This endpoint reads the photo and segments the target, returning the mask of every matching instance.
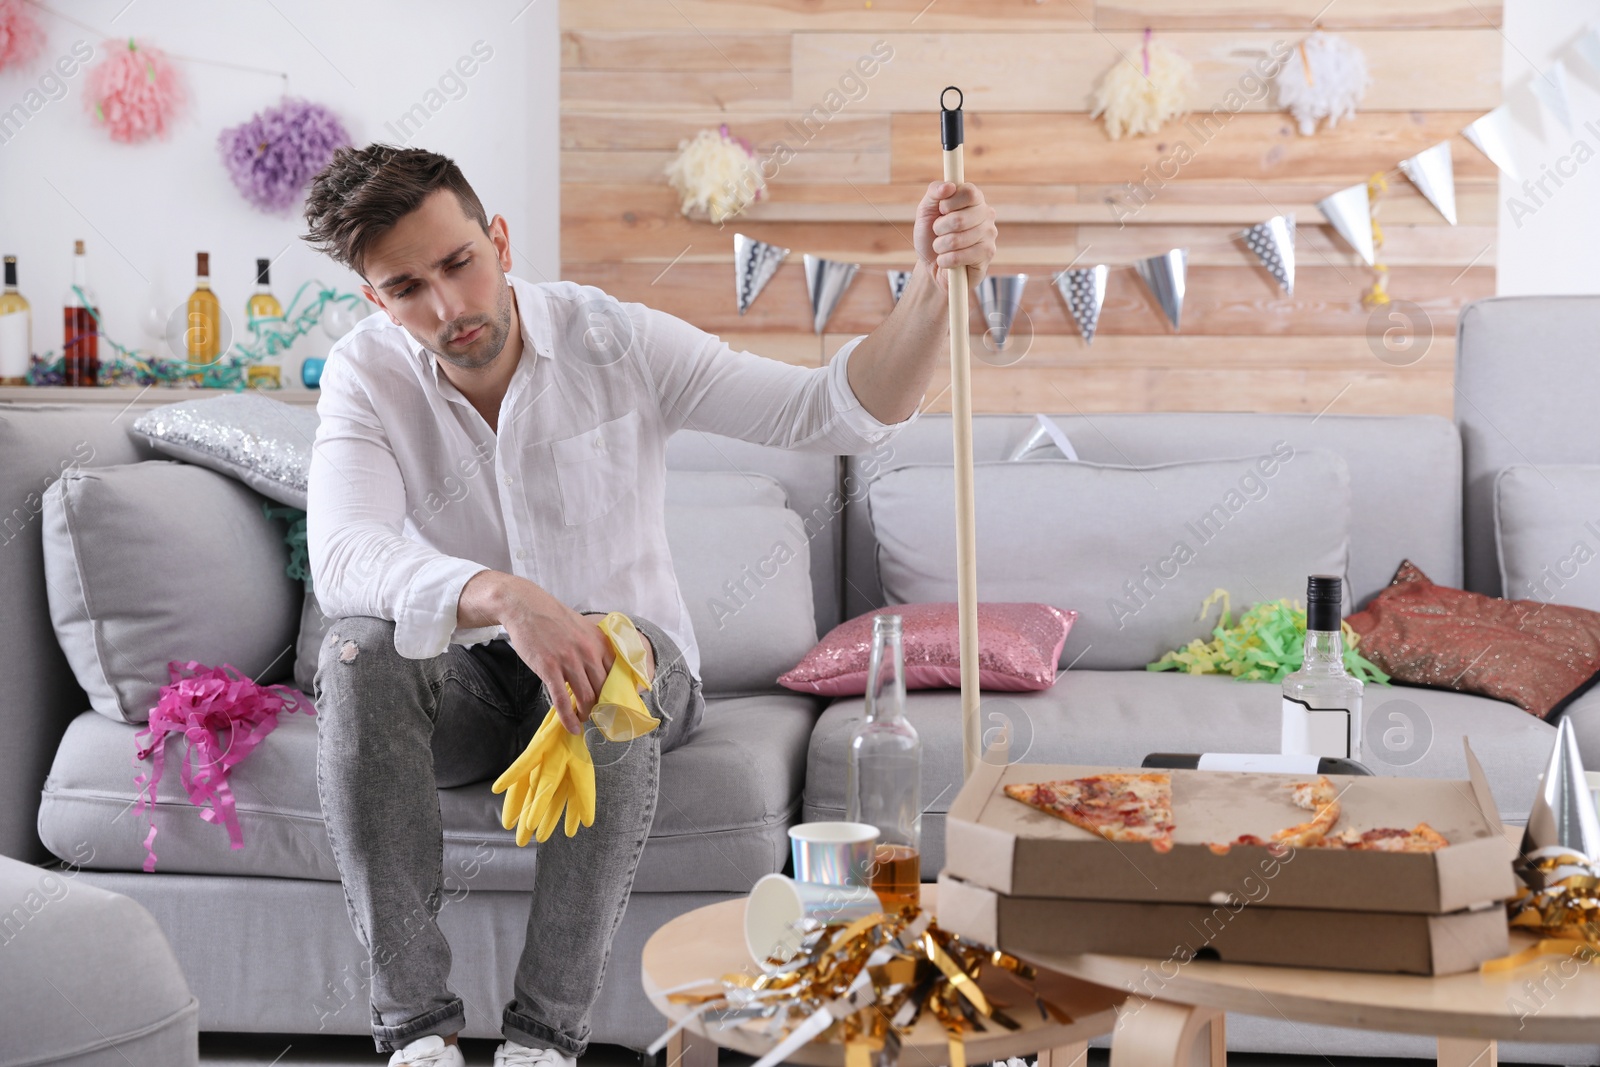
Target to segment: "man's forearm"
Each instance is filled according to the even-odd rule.
[[[924,262],[919,260],[901,298],[888,318],[852,350],[847,368],[849,383],[858,400],[871,415],[882,423],[897,423],[911,416],[925,393],[935,367],[949,358],[948,329],[948,298]]]
[[[486,569],[472,576],[462,588],[457,605],[457,626],[462,627],[476,627],[501,625],[509,599],[510,587],[522,579],[507,573]]]

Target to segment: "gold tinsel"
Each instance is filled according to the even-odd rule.
[[[989,1023],[1013,1031],[1020,1025],[978,987],[984,968],[1002,968],[1023,983],[1042,1019],[1068,1024],[1071,1017],[1033,992],[1034,969],[1015,957],[937,928],[930,914],[912,906],[894,914],[874,914],[850,922],[810,923],[792,960],[768,959],[758,977],[736,972],[705,984],[718,987],[712,993],[677,992],[668,997],[675,1003],[695,1005],[689,1019],[709,1017],[724,1025],[760,1020],[779,1053],[784,1042],[835,1041],[845,1045],[847,1067],[866,1067],[872,1053],[898,1046],[925,1012],[933,1017],[947,1033],[951,1067],[965,1067],[965,1039],[986,1030]]]
[[[1528,854],[1525,882],[1537,883],[1537,888],[1525,883],[1508,906],[1511,926],[1537,934],[1541,940],[1523,951],[1482,964],[1482,970],[1491,972],[1515,968],[1544,955],[1577,955],[1586,962],[1600,957],[1600,864],[1556,846]]]

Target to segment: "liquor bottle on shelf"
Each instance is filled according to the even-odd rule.
[[[6,255],[4,259],[4,289],[0,293],[0,385],[25,385],[30,367],[32,348],[32,333],[31,310],[29,303],[18,291],[16,256]]]
[[[847,763],[847,820],[874,825],[878,830],[871,884],[886,909],[894,910],[920,902],[920,795],[921,745],[916,731],[904,716],[906,697],[900,615],[880,614],[874,620],[864,720],[853,733]]]
[[[271,291],[269,278],[270,260],[259,257],[256,261],[257,278],[255,290],[247,302],[246,326],[255,334],[258,320],[283,319],[283,308]],[[279,389],[283,387],[282,366],[282,353],[268,352],[260,361],[249,366],[247,372],[247,387],[261,389]],[[261,336],[256,333],[258,343]]]
[[[73,282],[64,299],[63,363],[64,383],[69,386],[95,386],[98,382],[99,361],[98,354],[98,310],[94,294],[88,283],[85,242],[80,239],[75,241],[73,264]]]
[[[196,288],[188,298],[186,327],[184,335],[187,360],[196,370],[189,376],[193,379],[200,380],[205,366],[216,362],[221,353],[222,319],[220,304],[209,284],[209,253],[198,251],[196,263]]]
[[[1308,578],[1304,664],[1301,669],[1285,677],[1282,684],[1282,719],[1281,752],[1285,754],[1362,759],[1362,681],[1348,673],[1344,665],[1341,614],[1342,578],[1331,575],[1313,575]]]

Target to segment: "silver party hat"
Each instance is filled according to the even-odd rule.
[[[1366,182],[1347,187],[1317,202],[1315,206],[1369,267],[1375,263],[1375,251],[1371,221],[1370,203]]]
[[[1092,343],[1096,332],[1099,315],[1105,299],[1109,267],[1103,263],[1089,268],[1068,268],[1055,275],[1055,285],[1069,308],[1087,345]]]
[[[1175,331],[1181,329],[1180,323],[1186,285],[1187,248],[1175,248],[1166,253],[1136,261],[1135,268]]]
[[[1520,177],[1514,162],[1512,150],[1511,115],[1506,105],[1500,105],[1462,129],[1463,136],[1511,178],[1516,179]]]
[[[1573,853],[1591,865],[1600,863],[1600,815],[1588,787],[1575,735],[1570,720],[1563,718],[1558,727],[1555,744],[1538,794],[1531,809],[1519,852],[1517,869],[1531,888],[1542,888],[1546,877],[1529,866],[1527,860]],[[1558,867],[1547,876],[1556,882],[1573,870],[1568,867]]]
[[[896,305],[905,290],[913,271],[894,270],[886,270],[888,279],[892,300]]]
[[[1295,270],[1295,217],[1291,214],[1276,216],[1248,228],[1240,233],[1246,244],[1286,293],[1293,295]]]
[[[734,238],[735,246],[736,291],[738,312],[742,317],[776,271],[790,249],[775,246],[735,232]]]
[[[1028,275],[1024,274],[996,275],[989,274],[979,285],[977,294],[988,336],[992,338],[996,349],[1004,349],[1013,322],[1018,311]]]
[[[804,255],[805,275],[813,316],[814,331],[818,334],[822,333],[837,304],[859,269],[859,264],[852,264],[824,259],[808,253]]]
[[[1457,224],[1452,154],[1449,142],[1443,141],[1397,164],[1405,175],[1440,212],[1452,226]]]

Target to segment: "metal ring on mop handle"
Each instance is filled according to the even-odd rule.
[[[979,666],[975,544],[975,517],[970,368],[970,342],[968,332],[969,284],[966,266],[946,267],[948,284],[957,558],[957,588],[963,747],[963,779],[969,777],[981,753]],[[949,85],[940,94],[944,179],[959,186],[964,180],[962,91]],[[951,90],[958,94],[955,108],[946,107],[946,100]]]

